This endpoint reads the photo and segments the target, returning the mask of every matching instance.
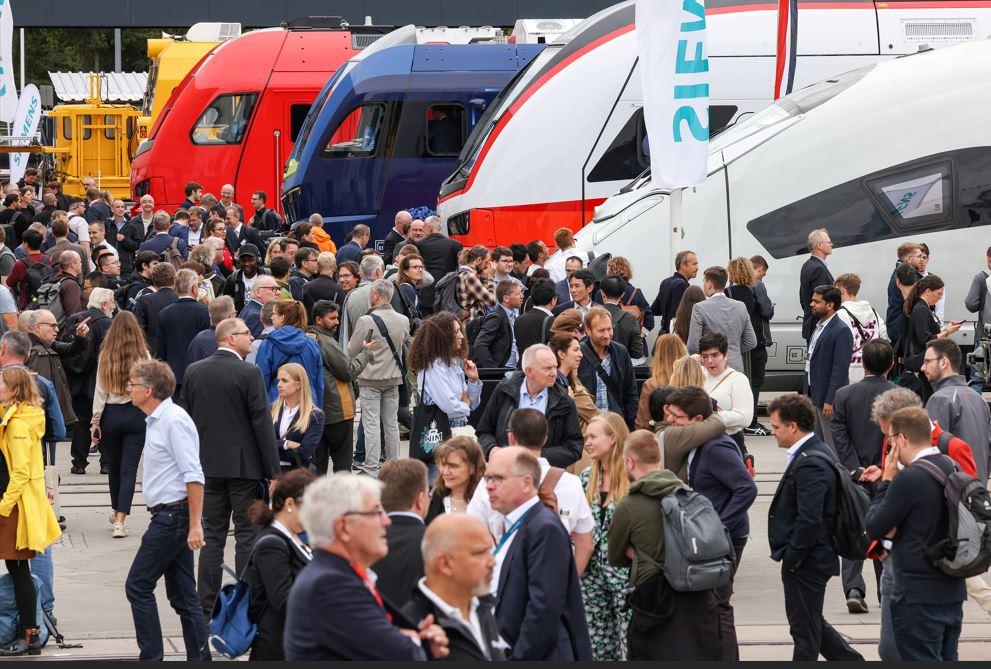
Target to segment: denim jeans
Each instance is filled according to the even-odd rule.
[[[54,616],[54,604],[55,600],[53,588],[54,586],[54,575],[53,560],[52,556],[53,546],[49,545],[43,553],[37,553],[35,558],[30,560],[30,564],[31,572],[38,577],[41,583],[41,589],[39,594],[43,610],[50,616]]]
[[[891,603],[891,614],[895,639],[903,661],[956,661],[958,657],[958,644],[961,631],[963,615],[961,602],[953,604],[911,604],[903,598]]]
[[[165,509],[153,515],[133,561],[125,583],[125,593],[131,607],[140,654],[139,660],[162,660],[164,654],[162,633],[154,591],[158,581],[164,574],[166,591],[170,604],[179,616],[188,660],[210,660],[208,635],[202,609],[196,591],[193,569],[193,554],[187,545],[189,526],[188,506]]]
[[[901,657],[895,637],[891,614],[891,608],[897,586],[896,586],[890,553],[882,562],[883,566],[880,582],[881,599],[880,603],[881,615],[881,624],[878,650],[880,659],[886,662],[900,661]]]

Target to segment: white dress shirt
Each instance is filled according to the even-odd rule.
[[[787,455],[787,463],[790,464],[794,458],[796,453],[803,444],[811,439],[815,436],[814,433],[809,433],[800,439],[791,447],[786,451]]]

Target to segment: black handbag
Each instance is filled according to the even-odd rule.
[[[414,409],[410,431],[409,457],[423,462],[428,465],[433,464],[436,451],[452,434],[450,420],[446,413],[434,404],[426,404],[423,398],[426,390],[424,374],[424,386],[421,393],[421,400]]]

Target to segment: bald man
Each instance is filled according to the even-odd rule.
[[[484,523],[475,518],[461,514],[444,514],[437,517],[426,530],[422,543],[425,578],[420,579],[403,611],[411,621],[418,622],[431,615],[445,631],[449,640],[449,660],[480,661],[500,661],[506,659],[505,651],[509,646],[500,638],[494,612],[494,598],[489,595],[495,560],[492,553],[492,539]]]
[[[383,243],[382,253],[386,264],[392,264],[394,259],[395,249],[397,246],[406,240],[413,220],[411,214],[404,210],[398,212],[395,216],[394,227],[388,234]]]

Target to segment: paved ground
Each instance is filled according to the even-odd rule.
[[[123,593],[123,583],[148,518],[139,492],[135,501],[135,512],[128,522],[130,537],[112,540],[106,476],[99,475],[96,459],[92,457],[88,475],[80,476],[68,474],[68,445],[59,446],[58,460],[63,477],[62,504],[69,526],[55,552],[56,588],[56,612],[60,627],[68,640],[83,643],[83,648],[61,650],[50,644],[40,658],[117,659],[136,659],[137,653],[130,610]],[[759,496],[751,512],[752,534],[737,579],[737,591],[734,599],[742,659],[790,660],[791,644],[785,616],[778,565],[769,559],[766,538],[766,511],[785,463],[785,455],[769,437],[748,440],[757,460]],[[873,586],[868,579],[870,613],[856,616],[847,613],[838,578],[831,581],[826,600],[826,616],[868,659],[877,660],[876,646],[880,620]],[[960,653],[961,659],[977,660],[991,658],[991,618],[972,602],[965,603],[965,620]],[[185,658],[177,616],[170,610],[161,585],[157,595],[163,626],[167,659]],[[233,537],[227,543],[228,560],[233,560]]]

